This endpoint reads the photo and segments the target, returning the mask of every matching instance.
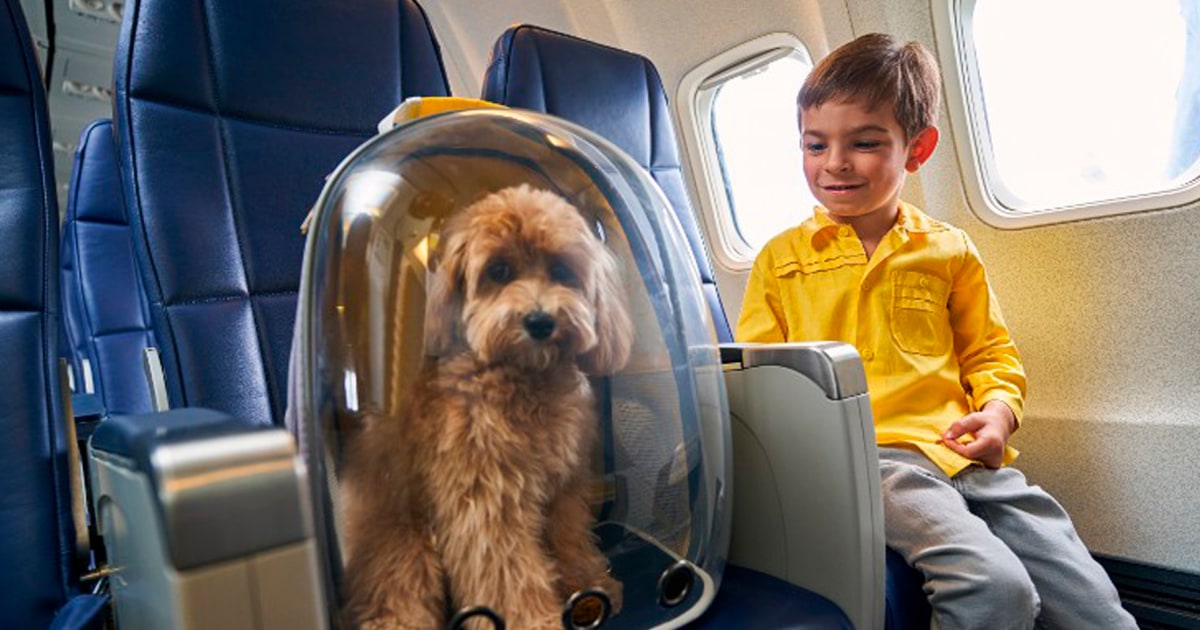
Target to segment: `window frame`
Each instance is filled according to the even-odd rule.
[[[990,133],[982,107],[984,102],[973,40],[969,29],[978,0],[931,0],[935,35],[938,41],[938,55],[941,66],[947,106],[960,168],[961,177],[970,207],[978,218],[990,226],[1001,229],[1018,229],[1181,207],[1200,201],[1200,175],[1177,188],[1104,200],[1028,210],[1018,210],[1004,203],[1004,198],[1015,199],[998,176],[991,146]]]
[[[733,215],[713,127],[713,105],[718,89],[730,79],[750,73],[781,58],[796,55],[811,66],[814,62],[807,48],[795,34],[776,31],[742,43],[716,55],[698,65],[684,75],[677,88],[673,107],[680,129],[681,150],[692,181],[698,208],[706,210],[698,213],[709,240],[712,257],[722,268],[745,272],[751,268],[758,251],[741,237]]]

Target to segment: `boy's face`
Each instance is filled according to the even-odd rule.
[[[915,172],[932,151],[927,134],[932,132],[932,144],[936,144],[937,130],[931,127],[923,131],[910,141],[906,141],[904,132],[889,107],[883,106],[869,110],[858,101],[832,101],[802,110],[801,127],[804,172],[807,182],[815,197],[835,219],[861,217],[880,212],[889,214],[897,211],[900,190],[904,181],[906,171]]]

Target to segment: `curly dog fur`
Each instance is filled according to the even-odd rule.
[[[586,375],[618,371],[628,359],[634,335],[614,257],[588,227],[576,208],[550,192],[520,186],[493,193],[449,219],[443,232],[427,310],[426,362],[399,417],[371,417],[349,447],[343,479],[348,559],[345,572],[348,619],[355,626],[374,629],[443,627],[447,609],[485,604],[502,615],[514,630],[561,628],[561,607],[571,593],[591,586],[605,589],[619,609],[622,592],[596,545],[587,494],[591,483],[588,456],[597,438],[597,407]]]

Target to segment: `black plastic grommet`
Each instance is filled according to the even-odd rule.
[[[669,608],[676,606],[686,600],[692,589],[695,581],[695,570],[687,560],[680,560],[666,569],[658,579],[658,601],[660,605]]]
[[[459,610],[449,621],[446,626],[447,630],[462,630],[466,621],[472,618],[479,617],[488,619],[491,623],[494,630],[505,630],[505,623],[502,617],[494,610],[486,606],[474,606]]]
[[[591,588],[575,592],[565,603],[562,616],[563,627],[569,630],[594,630],[602,626],[611,615],[612,605],[610,597],[602,588]]]

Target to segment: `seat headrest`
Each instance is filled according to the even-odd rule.
[[[89,124],[82,132],[76,153],[66,220],[76,220],[123,225],[127,225],[122,191],[118,172],[111,120],[103,119]]]
[[[375,121],[408,95],[443,95],[449,93],[439,50],[422,8],[411,0],[392,2],[292,2],[286,10],[274,3],[183,0],[159,2],[143,1],[131,4],[137,41],[123,36],[116,57],[138,68],[130,73],[129,96],[236,119],[267,122],[273,126],[338,131],[373,131],[373,126],[362,127],[358,121]],[[363,90],[364,85],[377,86],[373,91]]]

